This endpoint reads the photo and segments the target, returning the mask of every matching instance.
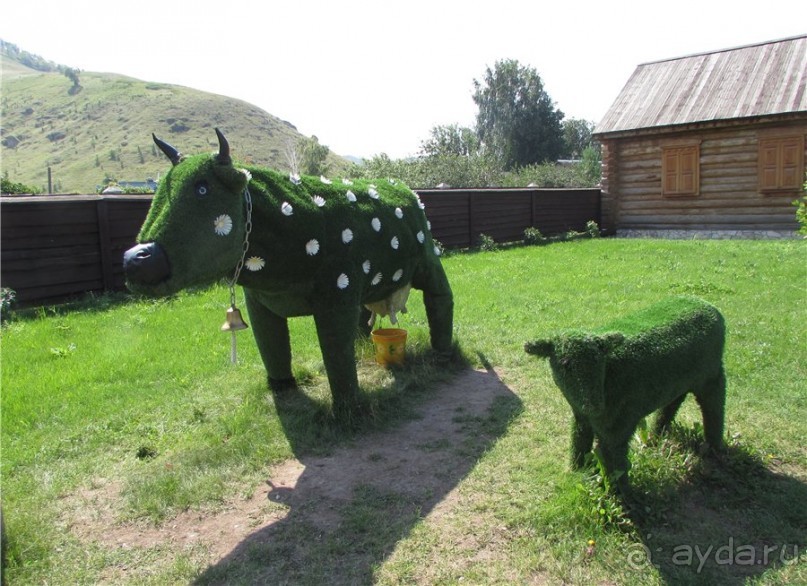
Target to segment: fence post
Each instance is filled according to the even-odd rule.
[[[112,246],[109,219],[109,208],[107,200],[102,196],[96,206],[99,231],[99,241],[102,277],[105,291],[111,291],[114,287],[114,277],[112,264],[111,251]]]
[[[468,240],[467,247],[473,247],[475,240],[475,236],[474,238],[476,228],[474,203],[475,197],[473,192],[469,192],[468,195]]]

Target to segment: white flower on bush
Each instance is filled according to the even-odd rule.
[[[217,235],[221,236],[225,236],[229,234],[232,230],[233,224],[232,220],[230,216],[226,214],[223,214],[214,219],[214,230]]]
[[[265,265],[265,260],[258,256],[252,256],[245,261],[244,265],[248,270],[253,272],[261,270]]]
[[[312,239],[306,243],[306,251],[308,255],[312,256],[317,254],[320,248],[319,242],[315,239]]]

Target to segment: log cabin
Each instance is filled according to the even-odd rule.
[[[771,238],[795,236],[798,226],[792,201],[804,195],[805,169],[805,136],[807,132],[807,34],[763,43],[640,64],[596,128],[593,137],[602,144],[602,227],[609,233],[626,236]]]

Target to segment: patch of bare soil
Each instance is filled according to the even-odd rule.
[[[178,551],[191,549],[206,552],[204,561],[212,566],[225,564],[239,559],[258,546],[276,541],[299,541],[301,527],[314,536],[333,534],[344,522],[344,512],[362,490],[372,490],[404,496],[412,520],[390,519],[401,524],[404,534],[417,519],[430,515],[443,516],[458,506],[457,487],[482,455],[504,430],[484,426],[494,402],[504,400],[520,403],[494,371],[468,370],[431,395],[419,410],[418,417],[393,428],[360,436],[352,445],[339,447],[330,455],[288,460],[269,470],[266,482],[248,498],[232,499],[215,513],[187,511],[157,527],[146,524],[115,524],[114,507],[119,498],[120,488],[116,483],[101,483],[72,497],[66,520],[71,531],[81,539],[109,548],[155,548]],[[375,561],[357,554],[355,567],[347,569],[353,575],[366,575]],[[300,548],[305,544],[294,543],[294,563],[300,568],[313,561]],[[382,538],[381,549],[389,553],[399,536]]]

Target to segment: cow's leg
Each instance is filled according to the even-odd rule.
[[[369,322],[371,318],[372,312],[368,309],[362,305],[360,308],[360,311],[358,323],[358,330],[360,335],[364,337],[370,336],[371,331],[372,327]]]
[[[429,325],[431,344],[433,348],[439,352],[450,352],[452,346],[453,332],[453,295],[442,265],[438,263],[429,265],[428,270],[415,275],[412,286],[423,291],[423,299]]]
[[[246,303],[253,333],[263,362],[267,372],[270,387],[274,390],[280,390],[296,386],[291,367],[291,352],[289,332],[287,319],[276,314],[263,304],[256,295],[245,289]]]
[[[660,410],[657,416],[654,427],[654,435],[660,435],[668,431],[677,412],[687,395],[683,394],[671,402]]]
[[[591,426],[586,418],[574,412],[572,423],[571,465],[573,469],[579,469],[583,467],[586,457],[591,451],[593,443],[594,434]]]
[[[725,406],[726,380],[724,370],[721,366],[718,376],[706,383],[694,393],[702,412],[705,440],[712,449],[720,449],[723,444],[724,416]]]
[[[360,311],[358,304],[350,306],[339,306],[318,311],[314,315],[318,338],[332,395],[334,415],[345,423],[349,420],[359,400],[359,392],[354,343]]]

